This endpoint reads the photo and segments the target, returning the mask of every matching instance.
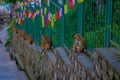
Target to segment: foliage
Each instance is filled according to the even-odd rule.
[[[105,20],[106,16],[106,8],[104,3],[106,0],[105,1],[101,0],[102,1],[98,0],[85,0],[84,5],[84,17],[83,30],[83,34],[87,44],[87,47],[91,48],[102,47],[104,46],[104,40],[105,28],[105,24],[106,18]]]
[[[40,63],[42,59],[42,54],[39,54],[38,57],[38,63]]]
[[[16,1],[23,1],[21,0],[5,0],[6,3],[16,3]]]
[[[12,20],[9,25],[9,28],[7,29],[8,35],[8,39],[6,45],[8,47],[10,47],[12,43],[13,35],[13,30],[12,29],[15,23],[14,24],[14,20]]]
[[[120,5],[119,7],[120,3],[120,0],[114,0],[113,3],[113,20],[112,21],[113,25],[111,29],[110,28],[112,35],[112,41],[116,42],[119,46],[120,44]]]

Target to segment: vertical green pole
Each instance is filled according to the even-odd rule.
[[[35,28],[35,36],[34,34],[35,38],[35,44],[37,40],[36,41],[37,33],[36,34],[37,29],[36,31],[37,25],[36,24],[35,17],[33,21],[34,25],[33,27]]]
[[[82,36],[83,34],[83,2],[79,4],[78,7],[78,31]]]
[[[106,8],[107,6],[106,13],[106,26],[107,28],[105,30],[105,42],[104,46],[107,47],[109,46],[109,42],[111,38],[111,33],[109,29],[110,28],[111,30],[112,22],[112,0],[106,0],[106,5],[107,3]]]
[[[64,42],[64,33],[65,35],[64,31],[65,33],[64,28],[64,16],[63,14],[62,21],[62,32],[61,30],[62,34],[62,39],[61,44],[65,43]],[[64,6],[65,2],[64,0],[62,6],[63,4]]]
[[[64,42],[64,15],[62,18],[62,32],[61,30],[62,34],[61,33],[62,36],[61,44],[65,43]]]

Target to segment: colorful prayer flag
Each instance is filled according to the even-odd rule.
[[[57,11],[56,20],[60,20],[60,11],[61,10]]]
[[[42,20],[42,27],[44,27],[44,16],[43,15],[41,16]]]
[[[36,10],[36,13],[37,15],[41,13],[40,12],[39,10]]]
[[[50,11],[48,14],[48,18],[50,22],[51,20],[52,15]]]
[[[40,14],[40,16],[42,16],[44,11],[45,10],[41,9]]]
[[[44,15],[48,14],[47,13],[47,8],[45,6],[44,11]]]
[[[61,18],[64,14],[64,8],[63,6],[60,10],[60,16]]]
[[[30,17],[32,14],[33,13],[29,12],[28,16],[30,19]]]
[[[69,0],[70,9],[72,10],[75,3],[75,0]]]
[[[26,12],[26,16],[28,19],[29,13],[29,12]]]
[[[35,18],[36,14],[37,13],[33,12],[32,13],[30,17],[31,21],[32,20]]]
[[[51,20],[51,26],[54,27],[54,17],[52,15]]]
[[[46,27],[48,27],[49,26],[49,22],[48,15],[46,17]]]
[[[81,3],[85,0],[78,0],[78,3]]]
[[[68,6],[67,2],[64,6],[64,14],[67,14],[68,12]]]
[[[20,16],[18,24],[22,24],[23,22],[22,18]]]

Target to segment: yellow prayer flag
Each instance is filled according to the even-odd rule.
[[[64,14],[67,14],[68,12],[68,4],[65,4],[64,7]]]
[[[28,14],[28,17],[30,17],[32,13],[30,11]]]
[[[44,27],[44,16],[40,17],[42,18],[42,27]]]
[[[24,10],[28,9],[24,7]]]
[[[47,8],[45,6],[44,11],[45,16],[47,12]]]
[[[51,26],[54,27],[54,19],[55,18],[51,17]]]
[[[20,24],[20,18],[18,18],[18,24]]]
[[[56,14],[53,14],[53,20],[55,23],[56,19]]]
[[[81,3],[85,0],[78,0],[78,3]]]
[[[36,10],[36,14],[39,14],[41,12],[38,10]]]

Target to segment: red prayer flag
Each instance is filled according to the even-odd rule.
[[[75,0],[69,0],[70,9],[72,10],[75,3]]]
[[[60,18],[60,9],[57,13],[56,18],[56,20],[59,20]]]
[[[20,16],[19,20],[19,24],[22,24],[23,22],[22,18]]]
[[[26,16],[28,19],[29,13],[29,12],[26,12]]]
[[[46,27],[50,26],[49,25],[49,19],[47,14],[46,19]]]
[[[31,20],[33,20],[36,14],[37,13],[33,12],[32,13],[30,17]]]

